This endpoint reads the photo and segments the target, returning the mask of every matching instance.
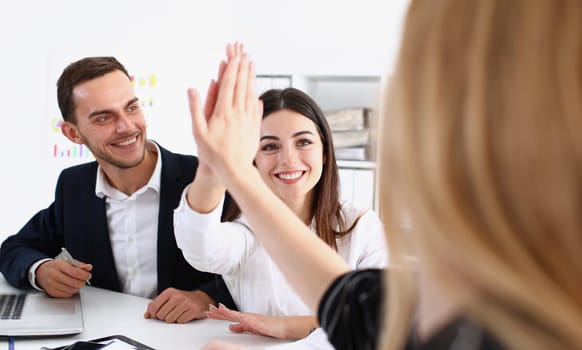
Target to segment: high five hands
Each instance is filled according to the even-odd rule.
[[[202,107],[198,92],[192,88],[188,90],[189,105],[191,114],[193,134],[198,147],[198,157],[201,165],[206,171],[211,170],[224,184],[228,179],[228,175],[241,170],[252,168],[252,163],[258,148],[262,113],[262,105],[258,98],[256,87],[256,79],[254,65],[240,43],[226,45],[227,61],[220,63],[218,81],[211,81],[208,91],[204,107]]]

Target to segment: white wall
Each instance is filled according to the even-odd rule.
[[[15,232],[37,211],[49,205],[52,200],[55,182],[61,169],[78,161],[52,158],[50,147],[53,138],[60,137],[51,131],[51,118],[57,115],[55,82],[65,65],[81,57],[95,55],[114,55],[125,64],[130,72],[155,72],[157,79],[155,107],[146,112],[149,136],[174,151],[196,154],[195,145],[191,138],[185,93],[187,87],[193,86],[205,91],[209,79],[215,75],[217,63],[224,55],[225,43],[237,40],[244,42],[256,63],[259,74],[289,74],[384,75],[391,70],[399,42],[400,31],[407,0],[338,0],[334,1],[302,0],[287,1],[271,0],[156,1],[146,0],[107,0],[95,2],[74,0],[52,0],[14,1],[0,0],[0,66],[2,83],[0,87],[0,120],[3,125],[0,157],[2,164],[0,179],[4,194],[0,209],[0,241],[7,235]]]

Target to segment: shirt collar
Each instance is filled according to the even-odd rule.
[[[148,183],[130,196],[128,196],[110,185],[100,165],[98,166],[95,190],[96,196],[100,198],[108,197],[118,199],[120,200],[130,198],[138,195],[150,188],[159,194],[160,193],[161,179],[161,153],[159,147],[155,142],[147,141],[146,146],[147,150],[152,150],[156,152],[158,156],[153,173]]]

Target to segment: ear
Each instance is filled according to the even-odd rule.
[[[70,122],[64,121],[61,126],[61,131],[64,136],[74,143],[78,144],[82,144],[84,143],[78,131],[76,126]]]

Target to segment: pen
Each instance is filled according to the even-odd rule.
[[[76,267],[79,267],[78,263],[76,261],[64,246],[61,249],[61,253],[59,253],[55,259],[59,259],[64,260]],[[88,281],[87,279],[86,284],[90,286],[91,284],[89,280]]]
[[[15,341],[14,337],[9,337],[8,342],[8,350],[15,350]]]

